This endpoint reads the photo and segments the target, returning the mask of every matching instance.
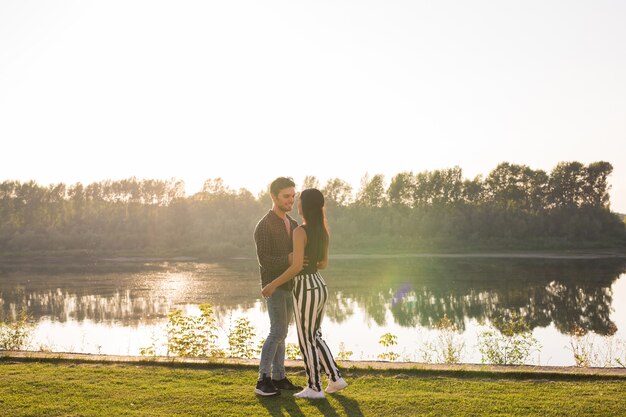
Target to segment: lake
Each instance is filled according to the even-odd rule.
[[[352,360],[374,360],[386,349],[378,342],[384,333],[396,335],[398,344],[392,347],[402,361],[423,361],[424,344],[436,340],[438,332],[432,328],[445,315],[457,325],[464,344],[462,362],[481,363],[477,337],[498,319],[516,314],[524,315],[541,347],[530,356],[526,363],[545,365],[574,365],[569,333],[574,325],[589,331],[587,342],[593,344],[599,362],[607,355],[626,355],[626,258],[577,259],[552,257],[423,255],[419,256],[349,256],[332,256],[329,268],[323,272],[330,292],[322,331],[332,351],[352,351]],[[138,355],[141,348],[156,345],[158,354],[165,354],[167,313],[179,307],[189,314],[197,314],[199,304],[208,302],[213,305],[219,328],[219,344],[227,347],[227,336],[237,318],[246,317],[253,323],[258,341],[268,335],[269,321],[260,289],[256,259],[235,259],[217,263],[179,262],[128,262],[118,260],[90,265],[25,265],[0,271],[0,311],[5,319],[15,318],[19,311],[26,310],[36,322],[28,349],[68,352]],[[297,343],[296,331],[292,325],[286,342]]]

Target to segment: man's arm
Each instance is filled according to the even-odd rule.
[[[293,262],[289,268],[285,270],[282,274],[264,287],[262,289],[262,295],[265,297],[269,297],[274,293],[277,288],[293,278],[297,273],[303,269],[304,257],[304,250],[306,243],[306,233],[303,228],[299,227],[294,232],[293,237],[294,245],[293,258]]]
[[[257,225],[254,233],[254,237],[256,246],[257,256],[260,264],[263,268],[271,270],[284,270],[289,267],[290,263],[289,255],[272,255],[271,250],[272,247],[271,242],[271,234],[266,222],[262,221]]]

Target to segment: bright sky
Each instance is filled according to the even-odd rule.
[[[205,179],[220,177],[233,188],[245,187],[256,194],[278,175],[290,175],[300,183],[305,175],[315,175],[323,182],[335,176],[357,185],[364,174],[384,174],[388,180],[400,171],[419,171],[461,166],[466,177],[487,173],[503,160],[549,171],[560,161],[610,161],[615,169],[611,178],[613,211],[626,212],[626,4],[623,0],[417,1],[370,0],[282,1],[108,1],[0,0],[0,181],[9,179],[72,183],[127,178],[178,178],[186,181],[188,193],[197,191]]]

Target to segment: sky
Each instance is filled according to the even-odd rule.
[[[611,182],[611,209],[626,214],[626,12],[626,2],[619,0],[366,1],[268,1],[0,0],[0,180],[35,180],[41,184],[89,182],[132,177],[185,180],[188,194],[198,191],[206,179],[220,177],[233,189],[245,187],[256,194],[278,175],[292,176],[299,184],[307,174],[316,176],[322,184],[335,176],[351,183],[356,190],[363,175],[383,174],[388,181],[399,172],[461,167],[466,178],[487,173],[504,161],[549,171],[561,161],[609,161],[614,167]]]

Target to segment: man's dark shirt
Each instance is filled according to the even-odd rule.
[[[284,221],[275,213],[270,210],[257,224],[254,232],[254,236],[260,269],[262,287],[268,284],[283,273],[289,266],[288,256],[293,250],[293,246],[292,235],[288,233]],[[278,288],[291,291],[292,287],[292,280],[290,280]],[[297,221],[287,215],[291,225],[291,233],[298,225]]]

